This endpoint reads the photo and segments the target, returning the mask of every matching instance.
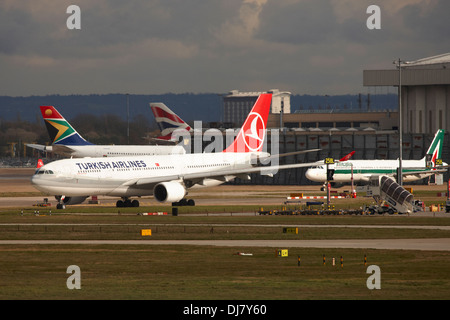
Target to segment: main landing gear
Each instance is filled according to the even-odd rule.
[[[139,201],[137,200],[131,200],[127,198],[122,198],[122,200],[118,200],[116,203],[116,207],[120,208],[123,207],[139,207]]]
[[[184,198],[179,201],[177,202],[172,202],[172,206],[195,206],[195,201],[192,199],[186,199]]]

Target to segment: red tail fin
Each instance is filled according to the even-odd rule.
[[[348,154],[339,160],[340,162],[349,160],[353,155],[355,152],[356,151],[352,151],[352,152]]]
[[[42,159],[38,159],[37,165],[37,169],[38,169],[44,165],[43,160]]]
[[[223,152],[257,152],[262,151],[263,144],[265,138],[267,121],[272,99],[272,94],[261,94],[258,98],[240,130],[237,137],[230,146],[226,148]]]

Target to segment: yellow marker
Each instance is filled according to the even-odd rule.
[[[151,236],[151,229],[141,229],[141,236]]]
[[[288,249],[279,249],[278,252],[278,256],[281,257],[288,257]]]

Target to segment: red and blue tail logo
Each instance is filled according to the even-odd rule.
[[[78,133],[64,118],[53,106],[41,106],[40,109],[46,125],[52,144],[67,145],[93,145],[78,134]]]
[[[172,140],[172,134],[175,130],[180,129],[184,129],[191,133],[192,128],[184,121],[179,117],[163,103],[150,103],[150,106],[153,113],[156,121],[161,132],[161,136],[156,139],[168,140]]]

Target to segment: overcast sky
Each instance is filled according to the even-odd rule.
[[[450,52],[450,0],[444,0],[180,0],[69,0],[0,0],[0,95],[19,96],[58,94],[96,94],[119,93],[143,94],[176,93],[223,93],[235,89],[243,91],[264,91],[276,88],[298,94],[353,94],[368,91],[361,86],[363,69],[392,69],[394,59],[416,60],[421,58]],[[372,3],[381,7],[381,30],[369,30],[365,24],[370,15],[365,12]],[[72,3],[81,8],[81,30],[69,30],[65,24],[70,15],[65,12]]]

